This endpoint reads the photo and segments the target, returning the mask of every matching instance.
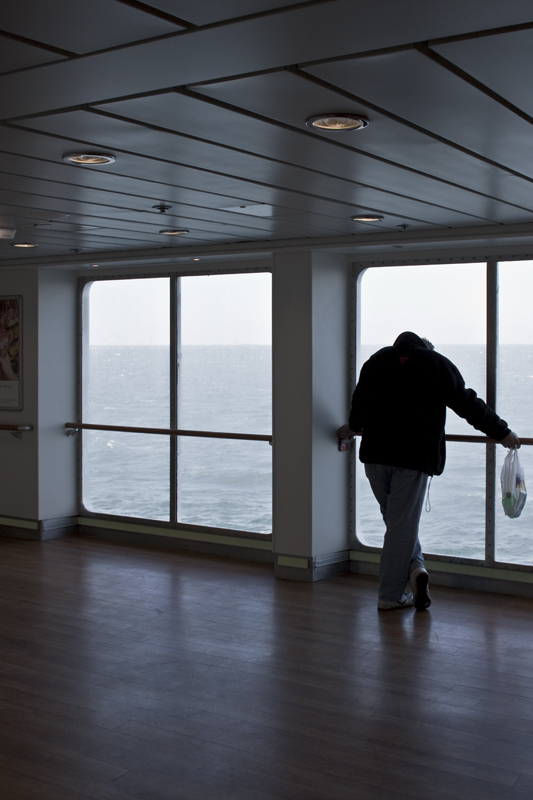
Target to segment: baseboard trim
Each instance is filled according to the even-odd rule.
[[[533,573],[510,568],[496,568],[442,561],[436,561],[426,558],[425,565],[430,575],[430,580],[432,584],[481,592],[499,593],[523,597],[533,598]],[[379,576],[379,554],[363,551],[350,551],[350,572],[370,576]]]
[[[251,539],[205,534],[195,534],[188,531],[154,529],[158,532],[146,532],[133,526],[118,524],[110,526],[87,524],[87,520],[80,518],[78,524],[78,533],[85,536],[124,544],[151,547],[172,550],[183,550],[243,560],[272,563],[273,559],[270,541],[264,542]]]
[[[30,541],[41,541],[39,529],[37,523],[35,528],[24,527],[2,523],[0,526],[0,537],[5,538],[18,539]]]
[[[45,541],[58,538],[62,538],[77,533],[78,527],[77,517],[70,517],[36,521],[30,520],[2,517],[0,520],[0,537],[21,539],[32,541]]]
[[[306,557],[282,554],[277,554],[274,563],[274,574],[276,578],[304,582],[314,582],[337,576],[350,571],[349,551],[345,550],[315,557]]]
[[[46,541],[54,539],[61,538],[78,533],[78,518],[76,516],[51,519],[43,520],[39,522],[40,541]]]

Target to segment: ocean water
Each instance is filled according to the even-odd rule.
[[[240,441],[179,437],[178,518],[186,523],[269,533],[272,529],[272,449],[268,442]],[[271,348],[267,346],[184,346],[180,363],[180,397],[178,426],[183,429],[271,434]],[[86,507],[98,512],[159,520],[169,520],[169,473],[170,451],[169,437],[157,435],[84,431],[85,448],[84,501]],[[84,402],[84,419],[88,422],[129,426],[170,427],[168,347],[148,346],[98,346],[89,348],[89,365]]]
[[[186,523],[267,533],[272,530],[272,448],[266,443],[179,437],[178,519]],[[180,369],[179,428],[267,434],[271,432],[271,349],[266,346],[184,346]],[[88,431],[84,433],[85,456],[84,504],[93,511],[159,520],[169,519],[169,438],[164,436]],[[89,423],[169,427],[169,405],[168,348],[151,346],[90,347],[84,418]],[[422,514],[420,533],[424,552],[484,559],[485,515],[485,447],[476,444],[448,443],[445,474],[433,479],[429,496],[431,512]],[[533,437],[533,346],[500,346],[498,410],[519,435]],[[506,518],[498,500],[496,511],[497,560],[533,564],[533,499],[516,521]],[[357,530],[361,539],[374,546],[382,545],[384,526],[361,465],[357,461]],[[442,346],[438,348],[458,365],[468,385],[484,396],[485,376],[485,346]],[[447,433],[475,433],[467,423],[448,412]],[[533,472],[533,448],[524,447],[519,451],[527,479]],[[506,451],[497,446],[499,475]],[[364,360],[376,347],[366,347],[363,352]]]

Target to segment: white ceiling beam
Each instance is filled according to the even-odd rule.
[[[5,119],[84,104],[96,103],[112,98],[307,62],[471,32],[477,30],[528,22],[531,18],[531,0],[471,0],[465,5],[464,0],[431,0],[410,0],[409,4],[380,0],[370,3],[355,3],[351,0],[337,0],[337,2],[291,10],[249,20],[177,34],[171,37],[55,63],[0,77],[0,106]]]

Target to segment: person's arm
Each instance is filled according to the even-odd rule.
[[[351,409],[348,423],[341,426],[337,431],[338,442],[339,450],[344,451],[348,449],[349,441],[356,435],[356,431],[362,430],[362,424],[364,400],[364,366],[360,378],[352,397]],[[363,377],[363,383],[361,380]]]
[[[506,421],[502,419],[479,397],[473,389],[466,389],[463,377],[455,365],[443,356],[440,369],[445,382],[446,405],[476,429],[497,440],[504,446],[510,448],[520,448],[520,441],[518,437],[508,426]]]
[[[364,427],[365,412],[368,401],[369,373],[368,361],[362,367],[358,382],[352,397],[351,409],[347,427],[353,432],[362,431]]]

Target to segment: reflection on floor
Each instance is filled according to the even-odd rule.
[[[351,575],[311,585],[273,580],[270,566],[108,544],[78,537],[43,543],[0,539],[1,612],[0,617],[0,768],[3,800],[231,800],[405,800],[412,798],[439,800],[526,800],[533,796],[533,600],[436,588],[430,612],[398,611],[377,613],[375,581]]]

